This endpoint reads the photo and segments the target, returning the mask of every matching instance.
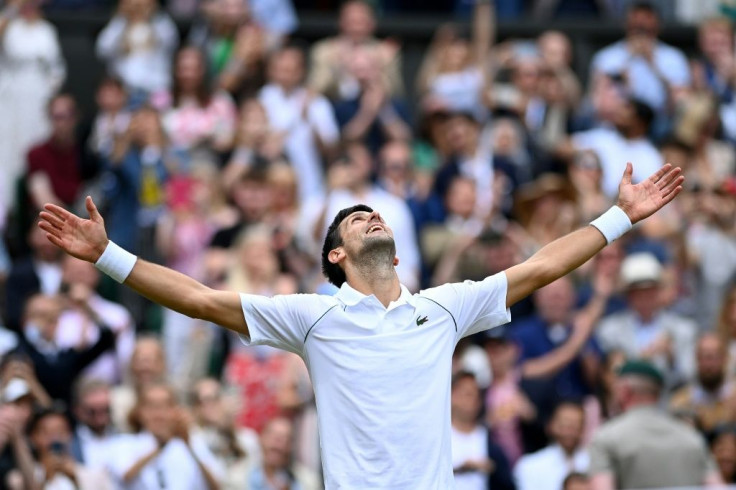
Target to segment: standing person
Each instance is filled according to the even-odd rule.
[[[3,177],[0,181],[0,204],[10,208],[15,194],[14,187],[24,168],[25,158],[28,149],[48,135],[49,121],[47,114],[47,105],[51,97],[61,86],[66,76],[66,69],[55,27],[44,19],[40,8],[41,2],[33,0],[17,0],[8,2],[0,15],[0,43],[2,47],[0,54],[0,132],[3,136],[3,143],[0,147],[0,171]]]
[[[669,416],[657,407],[664,383],[663,375],[648,361],[629,361],[620,368],[616,393],[624,413],[604,424],[594,436],[589,448],[591,462],[592,488],[596,490],[630,489],[635,488],[664,488],[709,486],[719,484],[720,479],[702,436],[688,425]]]
[[[330,226],[322,249],[323,272],[340,291],[334,296],[313,295],[284,295],[271,298],[211,289],[177,272],[135,257],[107,239],[103,220],[90,197],[86,202],[91,219],[84,220],[53,204],[46,205],[40,226],[54,244],[76,257],[91,261],[112,277],[162,305],[236,331],[247,345],[268,344],[303,355],[314,383],[320,427],[325,486],[329,488],[447,489],[454,485],[451,461],[450,381],[453,350],[461,338],[510,321],[509,307],[535,290],[571,272],[637,223],[669,203],[682,189],[681,169],[666,165],[641,184],[631,184],[632,164],[628,164],[620,185],[618,203],[590,225],[548,244],[526,261],[483,280],[444,285],[412,295],[399,281],[395,267],[399,263],[392,231],[379,214],[366,205],[356,205],[339,211]]]

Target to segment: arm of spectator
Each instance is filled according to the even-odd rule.
[[[160,48],[170,54],[175,51],[179,43],[179,33],[175,24],[169,15],[161,11],[154,15],[152,23],[154,34],[158,42]]]
[[[248,332],[239,295],[234,292],[214,290],[185,275],[162,266],[138,259],[124,283],[140,294],[161,305],[191,317],[205,320],[225,327],[247,336]],[[45,206],[39,225],[46,233],[49,240],[70,255],[89,262],[96,262],[105,250],[109,242],[104,226],[104,221],[91,198],[87,197],[86,206],[90,216],[89,220],[82,219],[62,208],[51,204]]]
[[[101,324],[100,325],[100,334],[98,340],[91,346],[80,351],[77,351],[77,355],[75,361],[75,369],[78,374],[80,372],[107,351],[115,347],[115,335],[109,328]]]
[[[128,23],[126,18],[119,14],[114,16],[104,29],[100,33],[97,39],[96,46],[96,52],[98,57],[109,62],[113,60],[123,49],[123,44],[124,34]]]
[[[239,30],[236,37],[234,50],[227,64],[220,75],[218,83],[219,87],[232,94],[236,93],[245,79],[253,75],[255,65],[262,59],[265,54],[265,44],[264,33],[258,27],[251,25],[244,25]]]
[[[13,374],[11,375],[22,379],[26,382],[33,397],[35,402],[42,407],[49,407],[53,401],[39,381],[34,372],[32,363],[28,362],[19,362],[14,363]]]
[[[420,96],[425,94],[430,91],[431,82],[438,74],[438,62],[441,51],[447,48],[456,35],[452,26],[448,24],[439,26],[435,33],[431,42],[427,49],[418,73],[417,78],[415,83],[417,91]]]
[[[328,95],[329,90],[337,83],[337,75],[333,69],[332,55],[335,50],[332,40],[324,40],[314,45],[310,52],[310,69],[307,84],[309,88],[317,93]]]
[[[602,473],[593,474],[590,478],[590,486],[591,490],[616,490],[614,475],[610,472],[606,472]]]
[[[44,203],[50,202],[58,205],[62,205],[61,199],[54,193],[50,179],[47,173],[42,171],[37,171],[32,173],[28,176],[27,187],[32,203],[37,209],[41,209]]]
[[[36,490],[40,488],[35,479],[34,469],[35,465],[33,456],[26,440],[24,432],[25,427],[21,422],[20,414],[16,406],[9,404],[0,405],[0,453],[4,453],[5,448],[10,445],[12,449],[12,453],[18,470],[23,481],[23,489]]]
[[[507,306],[511,306],[534,291],[569,273],[586,262],[607,245],[606,239],[598,229],[590,225],[551,242],[525,261],[506,270],[508,283],[507,298]],[[654,213],[675,198],[682,189],[681,185],[685,178],[680,175],[682,169],[667,164],[641,183],[634,185],[631,181],[633,167],[631,163],[627,163],[619,188],[618,207],[625,212],[632,224],[642,220]]]
[[[401,116],[390,100],[387,102],[378,114],[378,118],[381,124],[382,130],[389,140],[402,140],[407,141],[411,139],[411,129]]]
[[[476,241],[476,237],[467,235],[463,235],[455,238],[450,246],[448,246],[438,262],[431,280],[432,286],[437,286],[447,283],[455,282],[460,279],[457,276],[457,269],[461,258]]]
[[[487,75],[486,70],[489,59],[489,55],[495,35],[496,24],[495,7],[492,1],[488,0],[476,0],[476,3],[473,15],[473,32],[472,37],[474,59],[477,66],[483,70],[484,77]]]
[[[361,140],[366,134],[377,120],[379,113],[385,102],[386,92],[378,83],[375,83],[365,89],[360,99],[359,109],[356,113],[345,125],[343,129],[343,137],[349,140]]]
[[[157,457],[161,451],[162,446],[157,446],[154,450],[139,459],[126,471],[123,473],[122,480],[125,485],[129,485],[151,461]]]
[[[527,360],[520,366],[523,378],[539,378],[553,376],[567,365],[579,354],[590,338],[594,328],[604,312],[608,300],[614,288],[613,278],[602,271],[597,271],[594,281],[594,294],[584,309],[576,315],[573,321],[573,331],[571,336],[564,344],[543,356]]]

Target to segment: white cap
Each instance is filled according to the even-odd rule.
[[[621,267],[621,280],[626,288],[639,287],[647,285],[658,284],[662,278],[662,266],[658,259],[652,254],[648,252],[639,252],[627,256],[623,261]]]
[[[7,384],[3,390],[2,395],[2,400],[5,402],[13,402],[27,395],[31,395],[30,389],[26,381],[20,378],[12,378]]]

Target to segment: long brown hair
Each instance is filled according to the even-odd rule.
[[[731,318],[733,309],[736,308],[736,279],[730,283],[724,294],[719,314],[717,320],[717,333],[727,347],[734,338],[734,325],[731,324],[732,320]]]
[[[196,53],[198,55],[202,68],[203,75],[199,85],[196,90],[196,98],[201,108],[208,106],[212,98],[212,91],[208,85],[207,76],[207,59],[203,51],[198,47],[190,45],[185,45],[177,51],[174,59],[175,63],[173,75],[172,93],[172,104],[174,108],[179,106],[182,91],[177,74],[177,68],[181,55],[186,52]]]

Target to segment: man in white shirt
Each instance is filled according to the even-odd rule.
[[[141,393],[137,410],[142,431],[135,434],[118,435],[110,444],[107,453],[108,469],[120,487],[129,490],[145,490],[155,488],[185,490],[216,490],[224,476],[223,468],[208,449],[204,440],[194,434],[190,435],[184,415],[176,400],[176,396],[171,388],[162,384],[154,384],[146,386]]]
[[[89,196],[86,205],[91,218],[86,221],[53,204],[46,204],[40,225],[52,242],[70,254],[93,263],[116,280],[170,309],[224,326],[240,334],[246,345],[267,344],[297,353],[305,360],[313,383],[319,420],[325,485],[327,489],[349,488],[353,489],[374,488],[443,490],[455,487],[451,460],[450,381],[453,351],[460,338],[510,321],[509,307],[537,289],[571,272],[629,229],[673,199],[682,190],[681,170],[667,165],[641,184],[631,184],[633,166],[629,164],[622,178],[618,203],[593,223],[545,246],[528,260],[481,281],[447,284],[412,295],[400,282],[395,267],[399,264],[393,232],[379,213],[362,204],[341,210],[331,223],[323,246],[322,263],[325,276],[341,290],[334,296],[310,295],[285,295],[272,298],[211,289],[182,274],[135,257],[108,240],[101,215]]]
[[[641,181],[654,172],[662,165],[662,156],[656,148],[647,137],[648,132],[653,119],[653,113],[647,105],[634,99],[630,99],[618,107],[615,117],[615,127],[601,127],[573,134],[571,138],[572,145],[577,151],[592,150],[597,154],[601,163],[603,191],[611,198],[615,198],[618,187],[619,176],[627,160],[638,162],[633,177],[635,182]]]
[[[305,74],[303,52],[296,46],[287,46],[272,54],[268,66],[268,75],[269,83],[262,88],[259,94],[259,100],[263,105],[272,128],[283,133],[285,153],[294,168],[298,178],[298,187],[300,199],[305,202],[310,198],[324,195],[324,169],[321,148],[328,154],[332,153],[340,138],[339,128],[331,105],[325,97],[312,93],[302,85]]]
[[[82,378],[75,388],[73,413],[77,422],[71,443],[71,453],[77,461],[91,468],[104,468],[106,464],[106,453],[107,447],[115,431],[112,426],[111,413],[110,388],[105,382],[99,380]]]
[[[553,443],[544,449],[524,456],[520,459],[514,469],[514,475],[518,490],[557,490],[561,488],[566,477],[571,473],[585,473],[589,466],[589,455],[581,446],[585,416],[583,408],[578,404],[570,402],[565,402],[558,405],[549,423],[549,431]]]
[[[627,87],[632,95],[645,101],[659,114],[665,112],[672,98],[677,98],[690,84],[691,78],[688,60],[680,50],[661,42],[657,38],[659,31],[659,20],[657,11],[653,6],[644,2],[634,2],[627,12],[626,23],[626,38],[599,51],[592,60],[593,75],[604,74],[613,77],[621,77],[626,81]]]

